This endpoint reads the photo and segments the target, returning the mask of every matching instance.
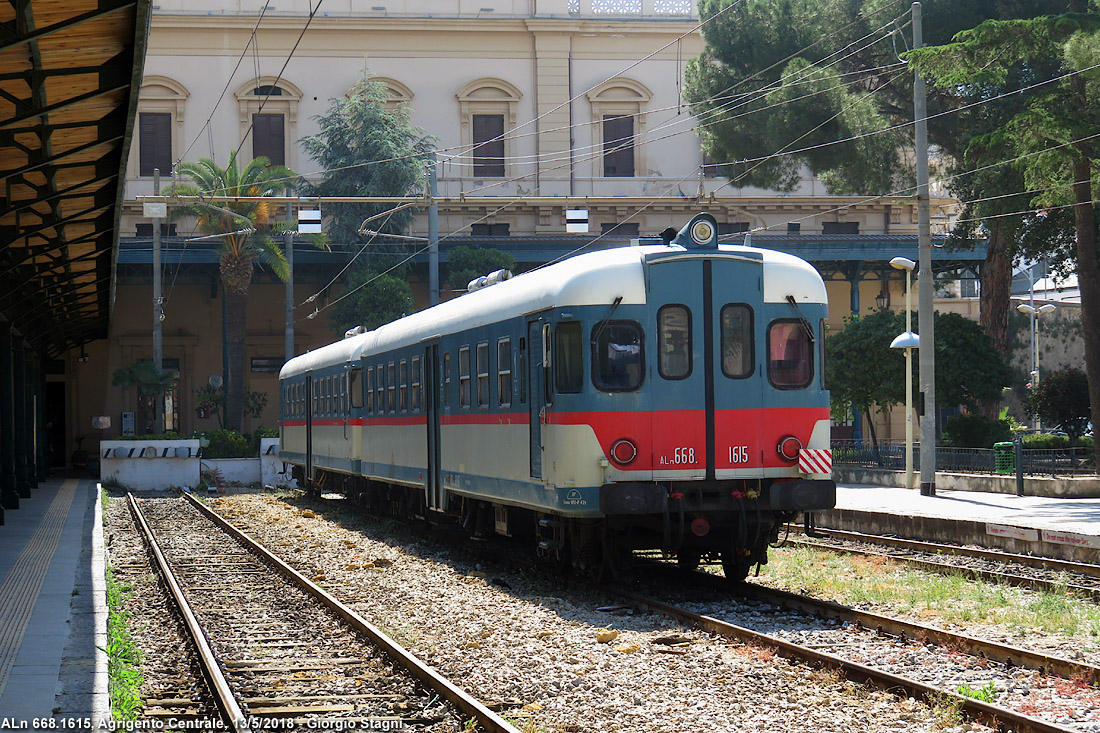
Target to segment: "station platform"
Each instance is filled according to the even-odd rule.
[[[1013,552],[1100,564],[1100,499],[1021,496],[1010,494],[938,489],[935,496],[922,496],[919,490],[855,484],[838,484],[836,509],[818,514],[818,527],[879,534],[890,534],[909,539],[977,545]]]
[[[5,524],[0,527],[0,716],[7,727],[44,728],[52,725],[35,724],[35,719],[73,720],[78,728],[96,727],[110,716],[107,682],[106,634],[107,614],[104,581],[104,547],[99,495],[95,479],[51,478],[39,483],[28,498],[21,498],[17,509],[5,510]]]

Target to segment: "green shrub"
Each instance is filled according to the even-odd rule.
[[[243,458],[252,457],[257,454],[252,451],[248,439],[236,431],[225,429],[219,429],[203,433],[209,442],[208,446],[203,449],[203,458]]]
[[[1012,433],[1008,421],[998,420],[972,413],[953,416],[946,424],[944,428],[944,438],[951,445],[957,447],[982,448],[991,448],[996,442],[1004,442],[1012,440]]]
[[[263,438],[278,438],[280,434],[278,429],[258,427],[250,436],[249,443],[252,456],[259,455],[260,447],[260,440]]]

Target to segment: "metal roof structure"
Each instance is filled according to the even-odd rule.
[[[134,124],[149,27],[152,0],[10,0],[0,7],[0,169],[4,186],[0,194],[0,312],[37,352],[51,356],[107,334],[113,298],[117,232],[125,181],[124,169]]]

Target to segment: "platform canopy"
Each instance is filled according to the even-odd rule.
[[[94,339],[106,338],[113,299],[117,230],[124,187],[124,170],[134,121],[148,35],[151,0],[8,0],[0,4],[0,168],[4,185],[0,192],[0,312],[37,352],[51,356]]]

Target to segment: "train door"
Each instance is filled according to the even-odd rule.
[[[304,474],[306,486],[301,488],[307,489],[311,486],[313,477],[313,450],[312,446],[313,436],[313,417],[317,402],[315,391],[316,386],[311,375],[307,373],[305,383],[306,404],[305,415],[305,459]]]
[[[762,456],[754,442],[762,427],[760,409],[763,394],[753,366],[755,350],[751,335],[753,310],[748,304],[760,300],[760,262],[717,253],[712,257],[678,253],[650,258],[648,271],[649,299],[656,342],[653,376],[662,389],[653,391],[654,478],[714,478],[725,469],[759,467]]]
[[[446,510],[444,490],[442,482],[440,437],[441,433],[440,423],[441,411],[440,407],[442,388],[440,376],[439,347],[436,342],[425,347],[423,382],[423,394],[427,434],[427,448],[425,484],[426,488],[426,505],[431,510],[442,511]]]
[[[543,450],[542,429],[548,398],[548,371],[550,367],[550,340],[549,325],[544,318],[528,321],[527,355],[526,360],[528,372],[526,381],[528,409],[529,409],[530,475],[533,479],[543,479],[542,462]]]

